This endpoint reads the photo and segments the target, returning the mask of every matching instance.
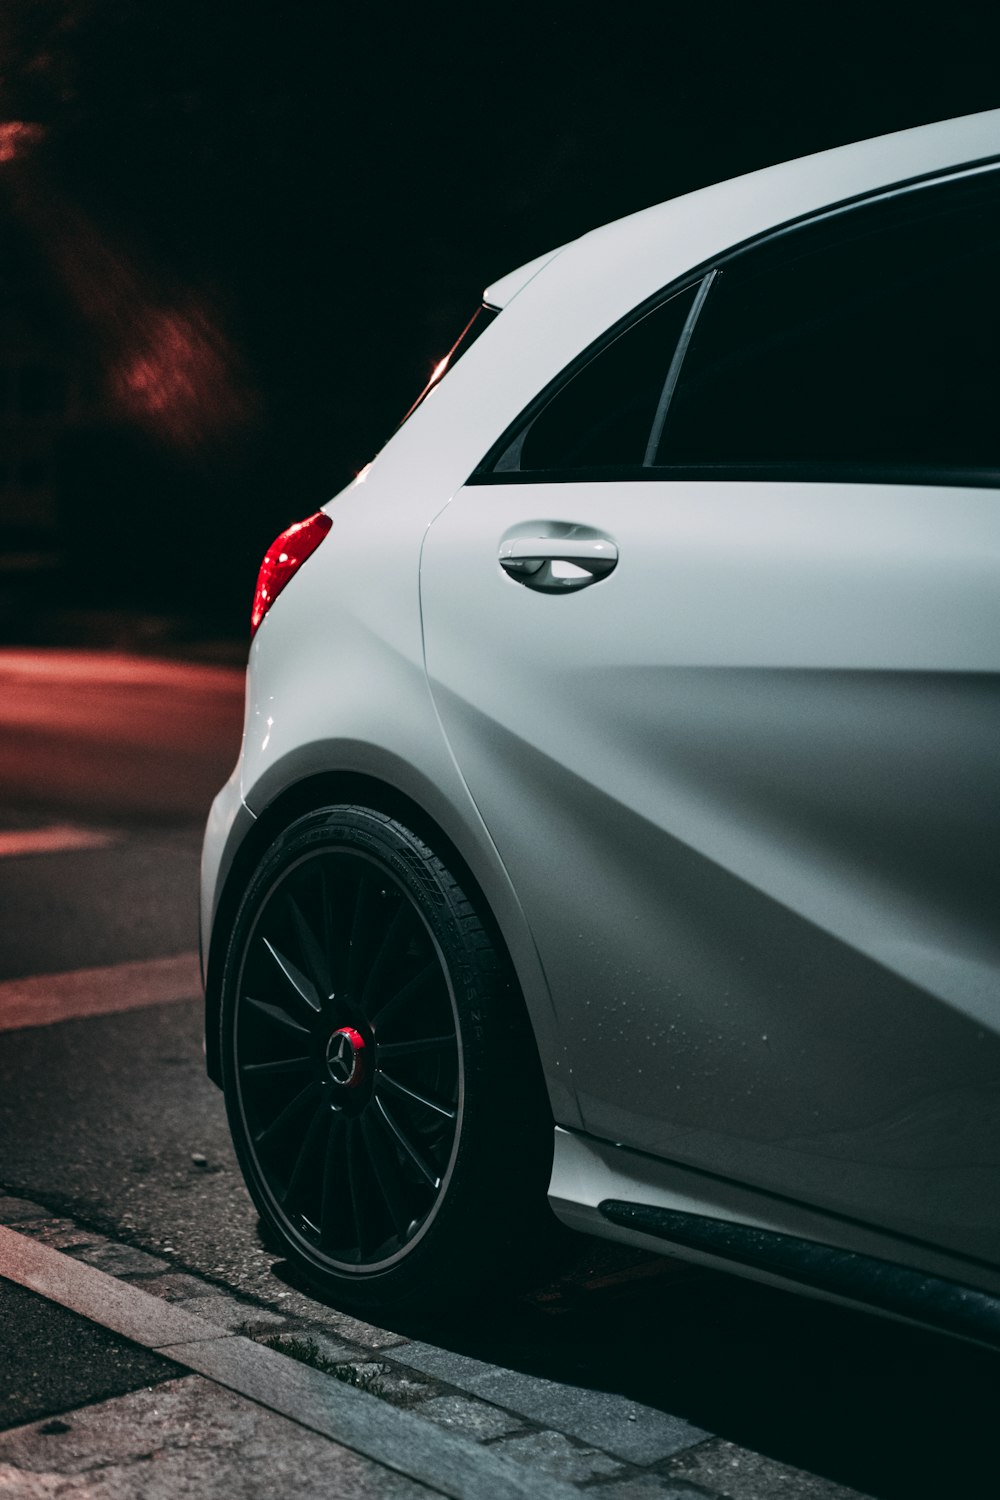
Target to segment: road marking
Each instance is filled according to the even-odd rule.
[[[113,684],[123,686],[146,686],[150,685],[213,691],[228,687],[241,692],[245,681],[245,667],[180,661],[164,658],[151,658],[113,650],[78,650],[43,648],[21,649],[0,649],[0,681],[23,679],[36,683],[44,680],[51,684]]]
[[[47,1025],[75,1017],[97,1016],[197,998],[202,993],[198,952],[188,952],[173,956],[29,977],[0,982],[0,1032]]]
[[[0,832],[0,858],[79,849],[105,847],[114,842],[114,837],[108,833],[69,824],[58,824],[43,828]]]
[[[324,1437],[455,1500],[579,1500],[578,1490],[552,1475],[492,1451],[375,1396],[220,1327],[5,1226],[0,1226],[0,1275],[27,1288]]]

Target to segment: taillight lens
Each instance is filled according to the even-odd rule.
[[[292,525],[280,534],[270,546],[259,569],[251,617],[251,640],[274,601],[301,565],[317,548],[332,526],[332,519],[320,510],[308,518]]]

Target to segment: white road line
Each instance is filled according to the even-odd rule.
[[[92,848],[106,847],[115,841],[111,834],[69,824],[57,824],[50,827],[0,832],[0,858]]]
[[[195,951],[174,956],[16,979],[0,982],[0,1031],[47,1025],[74,1017],[96,1016],[197,998],[201,993],[199,958]]]
[[[26,679],[34,684],[44,680],[50,684],[114,684],[122,686],[163,686],[212,691],[227,687],[242,691],[246,668],[207,663],[193,663],[163,658],[144,657],[116,650],[76,650],[47,648],[15,649],[0,649],[0,681]]]

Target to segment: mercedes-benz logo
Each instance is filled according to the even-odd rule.
[[[364,1080],[364,1059],[365,1041],[358,1031],[346,1026],[335,1031],[330,1038],[326,1051],[326,1065],[331,1081],[340,1088],[355,1088]]]

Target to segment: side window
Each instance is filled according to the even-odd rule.
[[[1000,471],[996,350],[1000,339],[1000,215],[999,174],[991,173],[908,193],[786,233],[722,266],[691,340],[656,455],[657,465],[780,467],[818,465]]]
[[[693,287],[680,292],[630,325],[595,355],[551,396],[486,468],[497,473],[608,470],[642,466],[673,356],[698,289]]]

